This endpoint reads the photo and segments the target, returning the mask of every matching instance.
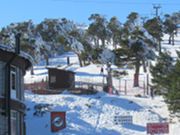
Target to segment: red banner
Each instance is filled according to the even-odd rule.
[[[65,128],[66,128],[66,112],[51,112],[51,130],[52,132],[56,132],[61,130]]]
[[[147,133],[150,134],[165,134],[169,133],[169,124],[167,123],[147,123]]]

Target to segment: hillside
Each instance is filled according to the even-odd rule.
[[[126,68],[119,70],[123,70],[128,71],[129,75],[122,78],[120,87],[121,87],[120,95],[112,95],[105,93],[100,90],[97,94],[91,95],[74,95],[68,92],[68,89],[61,94],[53,95],[40,95],[34,94],[29,91],[25,91],[25,102],[27,106],[27,110],[26,119],[27,127],[26,131],[27,135],[54,135],[52,134],[61,135],[96,135],[94,134],[103,135],[146,135],[146,124],[154,122],[169,122],[169,135],[178,135],[180,131],[180,123],[177,118],[172,118],[162,97],[160,96],[156,96],[152,99],[149,95],[144,95],[142,87],[138,88],[132,88],[132,79],[134,70]],[[77,56],[72,52],[65,53],[66,54],[50,59],[50,65],[53,66],[66,67],[67,71],[68,70],[74,71],[76,73],[75,80],[78,81],[83,80],[89,82],[103,82],[103,78],[100,72],[102,65],[93,65],[93,64],[81,68],[79,65]],[[50,111],[66,111],[66,121],[67,127],[61,131],[55,133],[51,133],[50,124]],[[39,82],[47,78],[47,70],[45,66],[43,60],[40,64],[34,67],[34,75],[30,75],[30,72],[27,73],[25,77],[25,83]],[[167,44],[167,36],[165,35],[162,48],[169,51],[175,59],[176,55],[176,50],[180,49],[180,37],[176,37],[176,41],[174,46]],[[120,116],[132,116],[132,124],[121,124],[117,121],[115,121],[115,117],[119,117]],[[38,116],[34,114],[36,110],[35,110],[34,106],[39,105],[47,105],[44,109],[42,115]],[[146,77],[141,69],[141,79],[140,77],[141,86],[145,83]],[[119,80],[114,78],[113,82],[116,89],[119,90]],[[127,81],[127,94],[125,94],[124,89],[124,82]],[[71,65],[67,67],[67,57],[71,57],[70,58]],[[136,97],[134,96],[141,93],[141,97]],[[117,68],[116,66],[112,66],[113,69]],[[104,70],[106,68],[104,65]],[[105,70],[105,74],[107,74]]]

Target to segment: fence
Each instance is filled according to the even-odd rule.
[[[121,95],[139,95],[143,96],[148,94],[149,93],[149,89],[148,82],[149,84],[149,79],[148,75],[144,74],[140,74],[139,77],[139,87],[134,87],[133,84],[134,83],[133,76],[127,78],[121,78],[119,79],[113,78],[113,86],[115,91],[117,91],[114,93],[117,93]],[[102,77],[84,77],[76,76],[76,82],[75,87],[83,88],[88,89],[95,89],[99,91],[103,91],[103,86],[105,86],[107,82],[106,83],[106,78],[101,76]]]
[[[102,83],[88,82],[80,81],[76,81],[75,84],[75,88],[82,88],[92,90],[102,91],[103,89],[104,84]]]
[[[146,82],[142,80],[139,80],[139,87],[134,87],[133,84],[134,80],[132,79],[119,79],[117,84],[116,82],[114,86],[117,92],[122,95],[146,95],[147,91],[146,93],[147,86]]]
[[[104,86],[106,82],[105,83],[105,78],[102,77],[104,76],[92,77],[86,77],[76,76],[75,79],[75,88],[82,88],[91,90],[91,89],[99,91],[102,91],[103,90],[103,86]]]
[[[133,85],[134,79],[133,81],[133,76],[130,76],[125,78],[121,78],[119,79],[113,78],[113,91],[114,89],[116,94],[117,93],[121,95],[142,95],[140,96],[146,95],[149,93],[148,78],[149,78],[148,76],[144,74],[140,74],[139,77],[139,87],[134,87]],[[75,76],[75,88],[78,88],[92,90],[103,91],[104,86],[107,84],[105,76]],[[25,85],[26,89],[34,90],[33,92],[41,94],[46,94],[50,93],[48,90],[48,83],[47,81],[44,81],[40,82],[35,82],[31,84],[27,84]]]
[[[48,88],[48,82],[44,81],[40,81],[42,82],[36,82],[28,84],[25,84],[25,88],[26,90],[30,90],[34,93],[41,94],[48,94],[49,93]]]

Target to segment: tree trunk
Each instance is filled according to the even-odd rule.
[[[117,50],[117,45],[113,42],[114,49]]]
[[[100,47],[99,43],[99,39],[97,39],[97,43],[98,49]]]
[[[113,85],[112,82],[111,68],[111,67],[112,66],[108,64],[107,67],[107,73],[108,73],[106,78],[107,82],[107,85],[109,89],[111,86],[111,89]]]
[[[95,45],[98,49],[99,47],[99,39],[95,37],[94,39]]]
[[[34,70],[32,65],[31,70],[31,75],[34,75]]]
[[[87,61],[86,60],[82,60],[83,65],[86,65],[87,63]]]
[[[46,62],[46,66],[49,65],[49,59],[48,55],[44,55],[44,58]]]
[[[147,72],[146,65],[146,64],[145,60],[141,61],[143,62],[143,67],[145,74]]]
[[[105,45],[105,39],[100,40],[102,41],[102,46],[104,49]]]
[[[172,45],[176,44],[173,42],[175,41],[174,37],[175,33],[173,33],[172,36]]]
[[[70,65],[70,59],[71,58],[67,57],[67,65]]]
[[[169,38],[169,43],[167,44],[171,44],[172,33],[171,35],[170,33]]]
[[[159,50],[159,54],[161,54],[161,42],[160,38],[158,42]]]
[[[114,43],[115,39],[114,37],[113,40],[113,46],[116,51],[117,47],[117,46],[115,42]]]
[[[139,73],[140,65],[140,61],[138,61],[135,66],[135,70],[134,79],[134,87],[139,87]]]
[[[99,42],[98,38],[94,38],[94,41],[97,48],[99,48]]]
[[[81,68],[83,66],[82,61],[79,54],[77,54],[80,66]]]

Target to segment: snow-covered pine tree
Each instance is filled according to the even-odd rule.
[[[161,43],[163,35],[163,24],[161,20],[159,19],[161,18],[154,18],[147,20],[144,24],[144,28],[146,28],[148,32],[156,41],[157,47],[156,47],[159,52],[160,55],[161,51]]]
[[[106,41],[110,40],[110,32],[108,28],[107,27],[108,23],[107,19],[103,16],[99,14],[92,14],[89,18],[90,21],[92,21],[89,26],[88,29],[88,33],[92,38],[94,42],[94,44],[96,47],[97,48],[104,48],[106,45]]]
[[[168,75],[172,72],[173,68],[173,60],[171,56],[166,52],[165,52],[163,53],[162,53],[158,56],[156,60],[156,64],[153,66],[152,64],[150,67],[150,71],[153,78],[152,77],[152,82],[153,86],[152,86],[155,91],[157,91],[157,93],[161,93],[164,94],[168,93],[169,89],[167,89],[168,86],[167,85],[169,84],[170,78],[168,78]]]
[[[165,15],[165,19],[163,23],[164,28],[164,32],[167,34],[169,34],[169,42],[167,43],[171,44],[171,42],[173,46],[174,44],[174,39],[177,29],[177,25],[175,20],[173,19],[174,17],[167,14]]]
[[[120,47],[121,36],[122,38],[122,25],[119,20],[115,17],[112,17],[109,22],[107,27],[110,31],[111,40],[114,48],[116,51],[118,44]]]
[[[138,14],[133,12],[128,17],[128,19],[124,26],[125,35],[124,33],[123,35],[122,40],[122,50],[126,51],[125,52],[119,51],[123,56],[123,52],[126,58],[130,63],[134,65],[135,69],[134,80],[134,87],[138,87],[139,85],[139,73],[141,65],[145,63],[145,61],[149,59],[151,60],[155,58],[154,48],[156,44],[152,37],[147,31],[147,30],[143,28],[141,24],[139,22],[139,16]]]
[[[25,51],[27,53],[33,58],[35,64],[39,60],[41,55],[40,54],[40,46],[36,46],[35,41],[36,43],[35,30],[35,26],[31,20],[27,21],[18,23],[13,23],[2,29],[1,33],[2,33],[9,36],[5,37],[3,37],[1,41],[4,45],[5,44],[13,46],[15,45],[15,41],[14,35],[16,35],[18,33],[22,34],[21,35],[21,50]]]
[[[106,49],[103,49],[102,53],[100,55],[100,60],[98,60],[102,62],[101,63],[106,65],[107,69],[107,73],[108,73],[106,78],[107,82],[107,88],[110,88],[111,87],[112,89],[113,85],[112,76],[112,72],[111,65],[114,64],[115,56],[115,55],[111,50],[104,48]]]

